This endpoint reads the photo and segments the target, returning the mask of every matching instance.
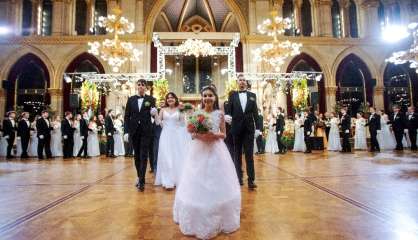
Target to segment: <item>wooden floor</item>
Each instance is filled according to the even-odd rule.
[[[257,191],[251,192],[246,187],[242,188],[242,199],[241,226],[240,230],[230,235],[220,235],[216,239],[319,239],[362,239],[395,240],[418,239],[418,154],[409,152],[398,154],[389,152],[375,155],[364,152],[348,154],[317,152],[312,154],[292,153],[282,156],[268,154],[256,158]],[[68,160],[56,159],[51,161],[21,160],[8,161],[0,158],[0,239],[61,239],[192,239],[182,235],[178,227],[172,220],[172,205],[175,192],[171,192],[152,186],[153,177],[149,173],[145,193],[137,192],[134,186],[135,174],[132,160],[121,157],[116,159],[99,158],[84,160]]]

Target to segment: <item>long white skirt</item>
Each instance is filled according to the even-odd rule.
[[[100,149],[98,137],[97,133],[95,133],[89,132],[87,140],[87,152],[88,156],[93,157],[99,156],[100,154]]]
[[[269,130],[267,135],[266,142],[265,151],[269,153],[275,153],[279,151],[277,140],[277,136],[274,130]]]
[[[123,136],[121,134],[117,133],[116,132],[113,136],[114,140],[114,155],[119,156],[124,156],[125,154],[125,149],[124,145]]]

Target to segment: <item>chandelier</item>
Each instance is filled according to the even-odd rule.
[[[128,33],[132,33],[134,29],[134,24],[129,22],[127,19],[122,16],[122,11],[118,8],[112,10],[114,14],[107,17],[99,16],[98,25],[103,28],[106,28],[106,31],[113,34],[113,39],[106,39],[102,42],[89,42],[88,44],[90,48],[88,52],[94,55],[99,56],[111,66],[113,72],[119,72],[121,66],[127,62],[128,60],[133,61],[139,61],[141,52],[133,47],[132,43],[119,40],[119,36]]]
[[[388,62],[393,63],[397,65],[399,64],[403,64],[409,62],[410,64],[410,68],[416,69],[417,74],[418,72],[418,23],[410,23],[408,27],[412,32],[413,39],[413,43],[407,51],[402,51],[394,52],[391,57],[390,57],[385,61]]]
[[[196,39],[188,39],[180,45],[178,47],[178,51],[184,55],[189,56],[194,55],[195,57],[206,56],[211,56],[216,54],[216,49],[211,44],[211,43]]]
[[[297,43],[293,43],[287,40],[285,41],[279,41],[278,37],[284,34],[285,30],[292,28],[290,19],[286,18],[279,17],[277,11],[271,11],[271,18],[264,20],[262,24],[258,25],[258,31],[262,34],[267,35],[273,38],[273,43],[263,44],[262,47],[258,48],[253,51],[253,54],[255,58],[255,61],[260,62],[262,61],[267,63],[273,67],[276,72],[280,72],[280,67],[285,63],[286,58],[300,54],[300,49],[303,44]]]

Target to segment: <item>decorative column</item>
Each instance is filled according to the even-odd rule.
[[[336,96],[337,86],[327,86],[325,87],[326,107],[326,111],[331,112],[333,112],[336,104]]]
[[[317,7],[318,11],[318,15],[317,15],[319,23],[319,36],[326,37],[331,37],[333,36],[332,27],[332,20],[331,9],[332,1],[330,0],[320,0],[316,3],[318,3]]]
[[[345,37],[349,38],[350,36],[350,28],[349,11],[350,1],[348,0],[343,0],[340,5],[341,9],[342,23],[343,37]]]
[[[31,31],[31,35],[40,35],[38,32],[39,29],[38,26],[39,25],[41,20],[40,17],[42,17],[40,12],[39,9],[41,9],[41,1],[39,0],[31,0],[32,4],[32,11],[31,26],[32,30]]]
[[[256,34],[257,32],[257,27],[256,10],[256,0],[250,0],[249,3],[249,33],[252,34]]]
[[[7,97],[6,91],[4,89],[0,88],[0,116],[4,116],[5,114],[6,99]]]
[[[48,93],[49,93],[51,98],[51,102],[50,106],[52,110],[56,111],[56,115],[62,116],[63,114],[62,110],[63,102],[63,93],[61,89],[48,89]]]
[[[294,3],[295,3],[294,8],[294,13],[295,29],[298,29],[300,33],[301,36],[302,34],[302,24],[301,11],[301,7],[303,3],[303,0],[295,0]]]
[[[363,6],[365,9],[366,15],[366,30],[362,32],[364,32],[366,38],[375,38],[380,37],[380,26],[379,22],[378,13],[379,1],[377,0],[367,0],[363,2]]]
[[[8,25],[12,27],[14,30],[15,35],[21,35],[22,23],[22,1],[12,0],[7,3],[5,3],[7,8],[7,17]]]
[[[145,18],[144,20],[143,5],[144,4],[143,0],[136,0],[136,4],[135,19],[134,24],[135,22],[135,33],[139,34],[143,34],[144,30],[144,24]]]
[[[384,109],[384,87],[382,86],[377,86],[375,87],[374,88],[374,93],[373,104],[375,108],[380,109]]]
[[[90,34],[93,33],[89,30],[93,28],[94,28],[94,7],[95,1],[93,0],[85,0],[86,2],[87,11],[86,18],[86,34]]]

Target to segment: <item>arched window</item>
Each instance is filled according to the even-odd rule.
[[[22,7],[22,34],[23,36],[27,36],[31,34],[32,30],[31,28],[32,26],[32,4],[31,0],[23,0]]]
[[[282,8],[283,16],[284,18],[288,18],[290,19],[292,23],[292,27],[291,28],[286,30],[285,33],[285,35],[289,36],[293,36],[295,34],[294,17],[294,8],[293,1],[291,0],[284,0],[283,6]]]
[[[402,110],[406,110],[407,107],[411,105],[411,78],[409,72],[407,71],[409,68],[408,64],[400,65],[388,64],[385,70],[384,75],[384,81],[385,93],[384,97],[385,101],[385,110],[391,110],[392,106],[397,105],[401,106]]]
[[[337,38],[341,38],[342,37],[341,18],[340,12],[340,8],[339,4],[337,0],[333,0],[331,10],[332,18],[333,36]]]
[[[201,88],[208,85],[212,83],[212,57],[201,57],[197,58],[193,56],[184,56],[183,59],[183,94],[194,94],[198,93]]]
[[[352,0],[350,0],[349,10],[349,14],[350,32],[350,36],[353,38],[358,38],[358,32],[357,15],[357,8],[355,2]]]
[[[383,3],[380,1],[379,0],[378,13],[379,23],[381,28],[383,28],[384,27],[386,22],[385,15],[385,11]]]
[[[107,15],[107,4],[106,0],[96,0],[95,3],[95,7],[94,20],[95,22],[93,31],[94,31],[93,33],[97,35],[106,34],[106,29],[99,26],[98,23],[99,17],[104,16],[102,17],[106,17]]]
[[[311,7],[310,0],[303,0],[303,2],[301,8],[301,20],[302,32],[303,36],[311,36],[312,34],[312,24]]]
[[[87,24],[86,25],[87,15],[87,4],[85,0],[77,0],[76,3],[76,13],[75,30],[77,33],[77,35],[84,35],[86,34],[86,30]]]
[[[41,25],[40,34],[43,36],[48,36],[52,34],[52,7],[53,9],[52,1],[50,0],[43,0],[42,6],[42,10]]]

